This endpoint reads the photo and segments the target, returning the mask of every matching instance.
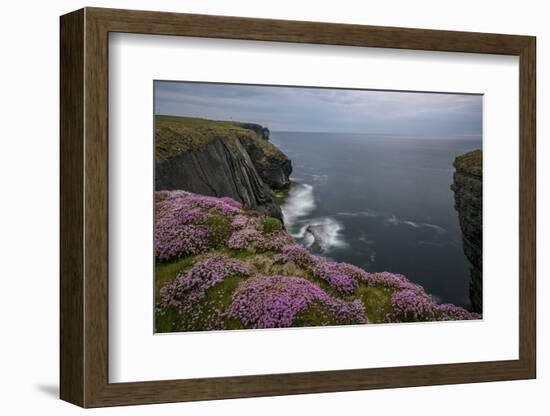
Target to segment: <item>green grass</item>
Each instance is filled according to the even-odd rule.
[[[284,157],[278,148],[266,140],[260,138],[254,131],[240,127],[237,122],[212,120],[198,118],[155,115],[155,157],[157,163],[171,158],[179,154],[195,150],[214,140],[225,140],[229,145],[233,145],[237,139],[260,148],[265,156]]]
[[[282,225],[281,221],[277,219],[272,217],[267,216],[261,219],[261,223],[263,228],[263,233],[266,234],[270,234],[276,231],[278,231],[282,229]]]
[[[290,188],[289,186],[288,188],[276,190],[273,190],[273,194],[278,203],[280,204],[284,203],[289,194]]]
[[[231,224],[229,220],[222,216],[214,216],[208,219],[207,224],[209,232],[208,238],[210,247],[217,247],[221,245],[229,235],[231,231],[230,228]]]
[[[356,292],[349,296],[342,296],[325,281],[314,276],[309,272],[296,266],[291,262],[284,264],[274,264],[272,258],[274,253],[253,253],[248,251],[232,249],[227,247],[221,247],[216,250],[210,251],[224,254],[232,258],[241,260],[247,264],[254,275],[278,275],[301,276],[313,282],[332,296],[349,301],[356,299],[361,300],[365,307],[365,314],[370,323],[380,323],[385,322],[386,316],[391,310],[391,297],[394,290],[380,285],[370,286],[362,283]],[[233,293],[243,278],[237,277],[230,277],[208,290],[206,297],[202,300],[200,306],[204,309],[198,321],[193,323],[193,330],[199,331],[207,328],[208,318],[218,310],[225,310],[230,304]],[[160,289],[190,267],[199,256],[189,256],[172,262],[164,263],[158,263],[155,268],[155,292],[157,303]],[[347,323],[334,321],[327,310],[320,305],[313,305],[300,313],[296,318],[293,326],[307,326],[340,325]],[[176,332],[184,330],[188,327],[184,317],[180,316],[175,310],[167,310],[164,315],[156,314],[155,324],[157,332]],[[235,319],[224,318],[224,323],[227,329],[243,329],[242,323]],[[264,224],[268,229],[276,223],[267,220],[268,225]]]
[[[333,322],[330,317],[326,310],[319,304],[315,304],[303,310],[297,314],[294,318],[292,325],[296,327],[318,326],[337,325],[342,324],[337,322]]]
[[[273,194],[279,204],[280,204],[284,203],[289,194],[291,189],[295,182],[291,181],[290,181],[289,185],[283,189],[273,190]]]
[[[173,281],[177,276],[191,265],[198,256],[189,256],[172,262],[158,263],[155,266],[155,303],[159,303],[159,293],[161,288],[165,285]],[[160,333],[177,331],[177,326],[180,320],[179,314],[174,310],[168,310],[166,314],[162,316],[155,312],[155,331]]]
[[[167,309],[164,314],[156,314],[155,319],[155,324],[156,332],[162,333],[167,332],[177,332],[189,330],[196,331],[202,331],[208,328],[209,317],[217,316],[218,311],[222,311],[227,309],[231,303],[233,294],[242,278],[240,277],[228,277],[213,287],[207,290],[205,298],[197,304],[197,308],[201,307],[201,312],[197,320],[192,322],[187,321],[185,316],[180,315],[176,309],[172,308]],[[230,318],[224,317],[223,320],[226,329],[242,329],[243,325],[240,321]]]
[[[155,295],[156,301],[158,301],[158,296],[160,289],[168,283],[172,282],[179,274],[189,268],[192,264],[200,255],[196,255],[194,256],[189,256],[170,262],[157,263],[155,266]],[[233,258],[243,260],[255,254],[248,252],[224,247],[214,251],[227,255]]]
[[[385,322],[386,315],[391,311],[391,297],[394,291],[394,290],[379,285],[371,286],[361,285],[358,291],[358,295],[365,307],[366,315],[370,323],[378,323]]]
[[[181,317],[179,313],[173,308],[171,308],[166,310],[164,314],[155,313],[155,332],[160,333],[177,332],[181,331],[182,325]]]
[[[254,256],[254,253],[248,251],[235,249],[227,247],[223,247],[215,251],[224,254],[230,257],[240,260],[244,260],[252,256]]]
[[[284,200],[288,195],[289,192],[288,189],[281,189],[279,190],[274,190],[273,192],[275,197],[278,199]]]
[[[260,140],[254,132],[250,130],[241,128],[231,122],[219,121],[185,117],[163,116],[155,116],[155,155],[157,163],[166,160],[179,154],[195,150],[214,140],[219,139],[227,141],[230,145],[239,138],[247,138]]]
[[[465,172],[475,176],[482,177],[482,151],[478,149],[470,152],[468,152],[455,158],[454,165],[457,170]]]
[[[190,266],[196,258],[198,256],[189,256],[172,262],[160,263],[155,264],[155,297],[157,303],[158,301],[159,291],[163,286],[172,281],[182,272]]]
[[[272,260],[272,253],[254,253],[222,247],[215,251],[245,262],[250,268],[254,275],[273,275],[277,274],[297,276],[303,277],[315,283],[332,296],[351,301],[355,299],[361,300],[365,307],[365,314],[370,323],[378,323],[385,322],[386,315],[391,311],[391,297],[394,290],[378,285],[372,286],[361,284],[356,292],[349,296],[342,296],[325,281],[315,277],[305,270],[297,267],[291,262],[284,264],[274,264]],[[201,302],[202,312],[198,320],[193,323],[193,331],[199,331],[207,329],[208,317],[214,315],[219,310],[226,310],[231,303],[232,295],[243,278],[239,277],[229,277],[222,282],[209,289],[206,296]],[[167,263],[160,263],[156,265],[155,293],[157,301],[161,287],[175,279],[177,275],[186,270],[200,256],[190,256],[179,260]],[[342,325],[347,323],[335,321],[331,316],[330,312],[320,305],[313,305],[298,314],[292,326],[307,326]],[[155,324],[157,332],[177,332],[186,330],[189,323],[174,310],[168,309],[164,315],[156,314]],[[224,318],[224,323],[227,329],[242,329],[243,325],[239,320]]]
[[[217,309],[224,310],[229,306],[233,292],[242,278],[236,277],[230,277],[207,291],[207,295],[200,305],[204,307],[203,312],[198,324],[193,325],[193,330],[203,330],[207,320],[207,316]],[[155,298],[157,303],[159,300],[159,293],[161,288],[172,281],[181,273],[190,267],[200,255],[186,257],[172,262],[157,263],[155,267]],[[176,309],[168,308],[163,315],[155,313],[155,330],[158,333],[173,332],[178,332],[183,330],[187,327],[185,318],[180,315]],[[233,258],[244,259],[253,255],[252,253],[226,248],[215,251],[228,255]],[[242,329],[242,323],[233,319],[225,319],[224,321],[228,329]]]
[[[227,310],[232,302],[232,296],[234,292],[243,278],[239,277],[230,277],[213,287],[208,289],[206,297],[204,301],[205,307],[204,315],[201,321],[206,322],[206,315],[213,313],[216,310]],[[243,327],[242,323],[238,320],[226,317],[224,320],[225,327],[228,329],[242,329]]]
[[[171,128],[178,128],[182,127],[195,128],[208,126],[229,127],[236,127],[236,124],[230,121],[223,121],[189,117],[179,116],[159,115],[155,115],[155,127],[158,128],[168,127]]]
[[[334,313],[324,305],[317,302],[298,313],[295,317],[292,324],[293,327],[322,326],[348,325],[353,323],[353,322],[336,318],[334,317]]]

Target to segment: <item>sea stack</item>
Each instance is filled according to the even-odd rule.
[[[482,154],[481,150],[476,150],[457,157],[454,162],[455,171],[451,188],[454,192],[455,202],[455,208],[458,213],[463,242],[464,253],[471,264],[470,275],[470,293],[471,307],[474,312],[482,313]]]

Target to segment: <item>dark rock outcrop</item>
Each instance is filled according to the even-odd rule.
[[[476,150],[457,157],[454,162],[455,172],[451,188],[454,192],[455,200],[455,208],[458,212],[463,241],[464,252],[471,264],[470,275],[470,297],[472,310],[476,312],[482,312],[482,154],[481,150]]]
[[[249,130],[251,130],[256,133],[259,137],[265,140],[269,140],[270,135],[270,131],[268,128],[258,124],[252,123],[234,123],[237,125],[242,128]]]
[[[182,190],[205,195],[219,197],[227,196],[243,203],[245,207],[282,220],[282,213],[271,189],[281,189],[289,185],[289,176],[292,170],[290,160],[276,147],[253,130],[235,126],[213,121],[181,118],[181,126],[177,124],[176,118],[170,117],[170,126],[162,125],[163,120],[157,121],[157,153],[164,155],[156,160],[155,177],[155,190]]]
[[[265,143],[249,137],[242,137],[239,140],[250,156],[258,173],[262,179],[270,188],[279,190],[287,188],[290,184],[289,178],[292,171],[291,161],[278,149],[270,143],[267,147]]]

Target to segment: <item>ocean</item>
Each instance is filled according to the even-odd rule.
[[[408,279],[423,286],[437,301],[469,307],[469,263],[463,252],[462,239],[457,212],[454,207],[454,195],[451,189],[454,169],[452,164],[455,157],[468,151],[481,148],[481,137],[460,137],[430,138],[384,135],[323,133],[271,132],[270,140],[292,160],[293,171],[291,177],[294,184],[282,208],[286,227],[296,240],[313,251],[337,261],[349,262],[370,272],[388,271],[405,275]]]

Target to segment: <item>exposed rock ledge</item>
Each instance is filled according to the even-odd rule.
[[[269,140],[270,134],[270,130],[266,127],[253,123],[236,123],[239,127],[250,130],[254,131],[259,137],[265,140]]]
[[[290,185],[289,177],[292,170],[291,162],[280,150],[267,140],[269,136],[269,129],[255,124],[206,120],[183,117],[156,116],[156,156],[155,187],[156,191],[181,189],[195,193],[218,197],[228,196],[242,203],[247,208],[259,211],[266,215],[282,219],[282,212],[273,195],[272,189],[284,189]]]
[[[482,312],[482,154],[481,150],[476,150],[457,157],[454,162],[455,171],[454,176],[454,182],[451,187],[455,195],[455,207],[458,212],[460,225],[462,231],[464,252],[471,264],[470,275],[470,295],[472,310],[476,312]]]

